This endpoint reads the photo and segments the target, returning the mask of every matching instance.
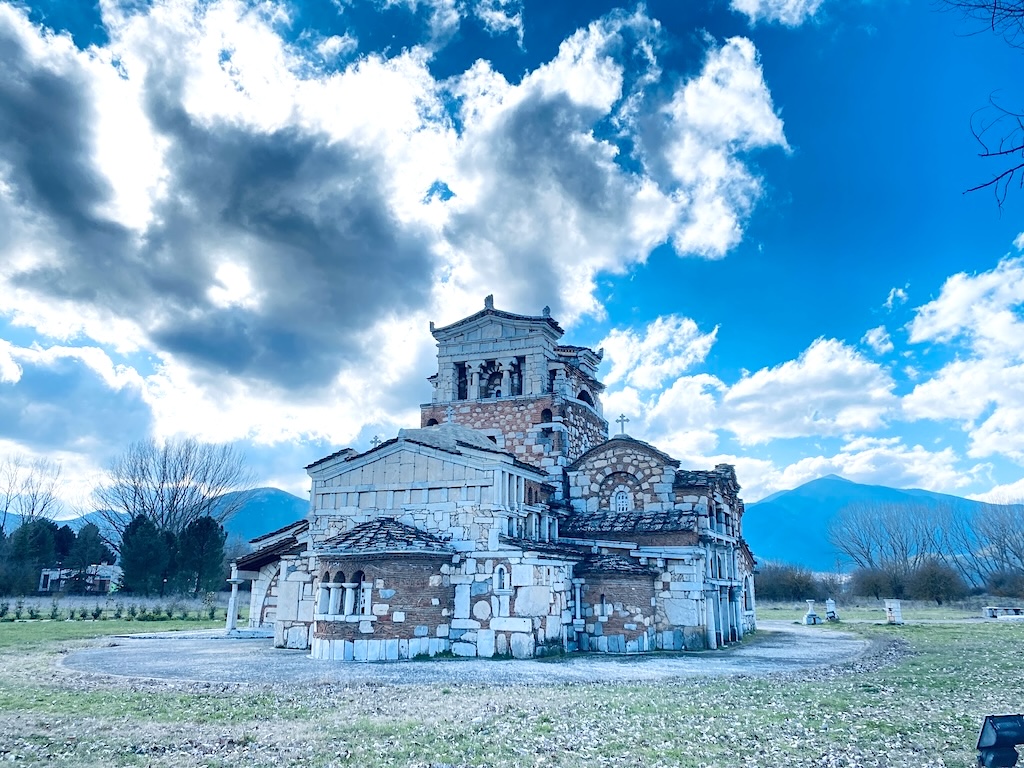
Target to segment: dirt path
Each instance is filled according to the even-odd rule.
[[[367,683],[397,685],[445,683],[491,685],[548,685],[652,681],[699,677],[760,676],[832,666],[856,660],[870,647],[867,641],[848,633],[778,621],[763,621],[755,638],[735,648],[709,652],[622,657],[574,656],[553,661],[453,659],[391,663],[361,664],[312,661],[305,652],[274,649],[269,640],[237,639],[206,635],[185,637],[154,636],[114,638],[109,646],[76,651],[62,661],[66,667],[82,672],[123,677],[202,682],[264,684],[293,683],[338,684]]]

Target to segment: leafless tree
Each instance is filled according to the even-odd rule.
[[[191,523],[206,515],[222,523],[245,503],[244,492],[253,488],[253,475],[246,469],[243,455],[230,445],[204,443],[193,439],[177,439],[159,443],[152,439],[133,443],[110,464],[105,482],[94,491],[93,505],[114,535],[107,534],[108,543],[119,551],[121,535],[133,517],[144,514],[159,530],[178,534]]]
[[[15,515],[21,518],[22,523],[38,518],[48,518],[57,513],[61,503],[57,493],[59,487],[62,470],[60,463],[47,459],[30,460],[19,454],[0,459],[0,531],[5,531],[9,515]]]
[[[984,189],[992,189],[1000,206],[1004,203],[1012,183],[1024,188],[1024,111],[1008,106],[994,93],[989,100],[989,105],[975,112],[971,121],[971,129],[981,149],[978,156],[1000,162],[998,169],[989,180],[972,187],[965,192],[972,192]],[[1024,48],[1024,0],[940,0],[943,7],[962,14],[964,18],[976,25],[976,31],[989,31],[1000,36],[1011,46]]]
[[[997,573],[1024,573],[1024,504],[973,504],[952,502],[948,504],[886,504],[852,505],[840,511],[829,527],[829,541],[858,567],[882,572],[898,581],[928,562],[941,564],[958,571],[968,585],[982,587]]]
[[[945,516],[937,509],[925,504],[913,505],[894,503],[874,503],[870,504],[853,504],[841,510],[832,521],[828,530],[828,538],[831,544],[860,568],[881,571],[897,582],[928,560],[941,555],[943,535],[946,524]]]

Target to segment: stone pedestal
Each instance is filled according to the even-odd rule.
[[[902,625],[904,622],[902,618],[900,600],[896,599],[885,599],[885,606],[887,623],[897,625]]]
[[[806,600],[808,607],[807,612],[803,618],[803,624],[808,625],[814,625],[823,623],[821,617],[817,615],[814,609],[815,604],[815,600]]]

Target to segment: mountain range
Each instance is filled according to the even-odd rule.
[[[829,542],[827,533],[830,523],[841,510],[848,506],[889,504],[935,507],[953,505],[970,513],[983,504],[979,502],[951,495],[916,489],[896,489],[884,486],[859,484],[834,475],[828,475],[790,490],[778,492],[746,507],[743,519],[743,534],[759,562],[774,561],[800,565],[819,572],[834,572],[840,569],[848,571],[851,566]]]

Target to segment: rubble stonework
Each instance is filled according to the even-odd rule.
[[[559,343],[563,331],[547,312],[528,317],[496,310],[490,297],[480,313],[432,332],[438,343],[438,372],[431,376],[432,402],[421,406],[421,425],[364,452],[344,448],[309,465],[311,506],[307,519],[254,540],[255,551],[236,562],[232,578],[252,580],[250,626],[273,626],[276,646],[310,649],[312,658],[337,661],[392,661],[447,653],[459,656],[529,658],[554,652],[640,653],[649,651],[715,648],[737,641],[756,628],[752,554],[741,536],[743,508],[733,467],[721,464],[711,470],[681,470],[678,462],[655,447],[622,433],[609,439],[597,375],[602,352]]]

